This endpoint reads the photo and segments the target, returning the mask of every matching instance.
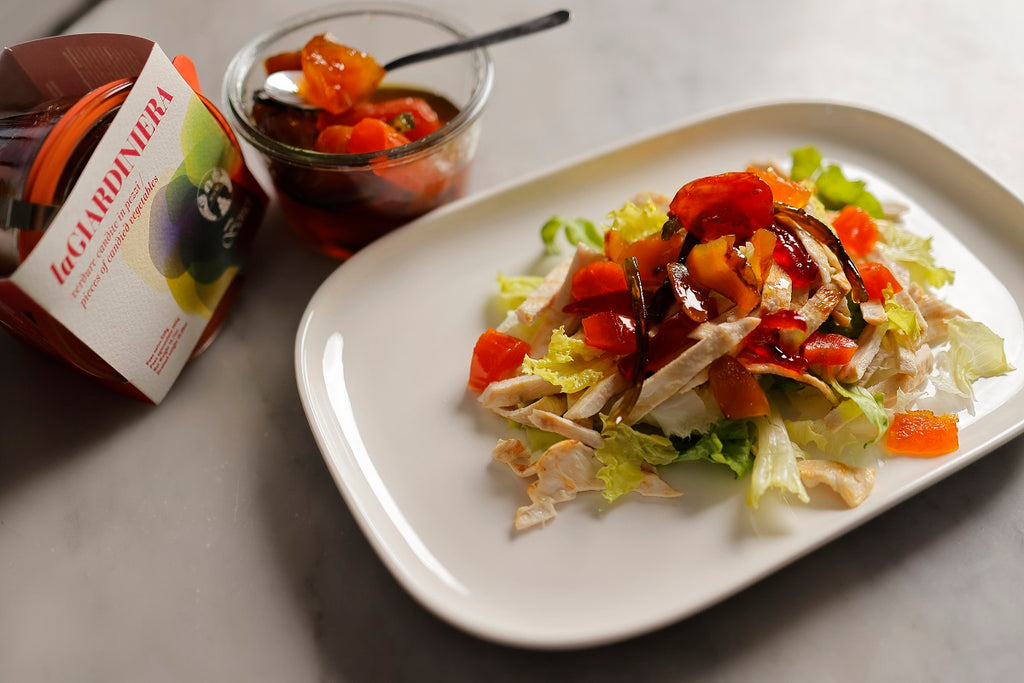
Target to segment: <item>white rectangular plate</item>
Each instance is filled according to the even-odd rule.
[[[679,126],[439,211],[369,246],[328,278],[310,302],[297,335],[296,370],[301,399],[313,433],[344,499],[387,567],[413,596],[442,618],[480,637],[524,647],[563,648],[597,645],[639,634],[685,617],[736,592],[972,462],[1022,431],[1022,371],[978,382],[975,414],[961,416],[961,450],[935,459],[892,458],[880,469],[873,496],[859,508],[847,510],[827,491],[812,489],[812,504],[749,511],[744,504],[746,484],[723,469],[692,462],[664,469],[667,479],[685,493],[681,499],[653,502],[630,496],[611,506],[595,493],[563,506],[555,522],[519,535],[511,530],[514,509],[527,502],[524,482],[490,458],[491,450],[507,426],[481,410],[465,387],[473,343],[484,328],[498,322],[491,303],[496,275],[528,272],[542,255],[538,228],[553,214],[597,220],[640,191],[659,191],[671,196],[683,183],[698,177],[743,168],[753,159],[786,158],[794,147],[812,143],[883,199],[900,199],[910,207],[906,223],[916,232],[933,236],[937,260],[958,274],[946,297],[1004,337],[1009,363],[1023,367],[1024,327],[1018,302],[1024,295],[1024,204],[971,162],[920,130],[882,114],[844,105],[812,102],[773,104],[724,113]]]

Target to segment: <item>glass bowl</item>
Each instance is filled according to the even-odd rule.
[[[412,88],[440,96],[454,105],[458,112],[438,130],[413,142],[384,151],[355,154],[328,153],[281,141],[281,135],[269,136],[271,118],[261,107],[282,107],[269,101],[261,91],[266,72],[264,62],[268,57],[299,50],[315,35],[328,33],[341,43],[371,54],[380,65],[409,53],[469,36],[465,28],[433,11],[409,5],[376,3],[334,5],[292,18],[281,27],[262,34],[244,46],[229,63],[224,82],[224,101],[233,126],[264,158],[286,218],[292,229],[317,249],[333,257],[345,258],[380,236],[463,194],[478,142],[480,117],[492,88],[494,67],[488,52],[481,48],[411,65],[385,75],[381,88]],[[310,112],[302,125],[316,126],[317,112]],[[259,110],[263,125],[258,124],[254,109]],[[290,120],[298,115],[294,109],[286,114]]]

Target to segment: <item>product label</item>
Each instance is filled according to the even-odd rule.
[[[159,403],[178,375],[240,266],[239,234],[254,203],[246,190],[232,183],[232,174],[244,163],[217,121],[156,45],[144,68],[47,232],[10,279],[149,398]]]

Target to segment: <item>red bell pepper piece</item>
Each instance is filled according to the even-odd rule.
[[[937,415],[926,409],[895,414],[886,436],[886,446],[892,452],[915,457],[933,457],[949,453],[958,449],[958,428],[956,415]]]
[[[878,237],[878,226],[867,212],[859,207],[848,205],[841,210],[833,221],[832,226],[847,252],[853,257],[864,257],[874,248]]]
[[[573,275],[570,286],[572,298],[575,302],[619,292],[627,292],[627,285],[624,272],[619,264],[608,261],[597,261],[581,268]]]
[[[588,316],[582,319],[582,325],[584,333],[584,340],[587,345],[618,355],[626,355],[636,351],[636,335],[634,322],[631,317],[607,311]]]
[[[802,349],[802,355],[810,365],[844,365],[850,361],[857,349],[857,344],[855,340],[837,333],[822,333],[814,331],[804,343]]]
[[[479,392],[492,382],[513,376],[522,363],[529,350],[529,345],[524,341],[510,335],[488,328],[478,339],[473,350],[468,385],[470,389]]]
[[[894,294],[902,290],[902,286],[885,265],[877,262],[866,262],[857,267],[869,296],[871,300],[884,301],[884,292],[890,286]]]
[[[766,182],[753,173],[732,172],[698,179],[688,183],[678,190],[670,205],[669,216],[677,219],[684,229],[704,241],[712,240],[725,235],[734,235],[745,241],[758,229],[770,227],[774,223],[772,190]]]
[[[748,370],[734,357],[726,355],[714,361],[709,367],[709,386],[725,417],[729,419],[736,419],[768,415],[770,410],[768,400],[765,393],[752,373]]]
[[[341,114],[322,113],[317,124],[322,128],[337,124],[353,126],[366,118],[377,119],[395,127],[395,122],[406,113],[412,117],[413,126],[407,130],[399,130],[411,141],[417,140],[438,130],[441,126],[438,114],[422,97],[397,97],[379,102],[359,102]]]

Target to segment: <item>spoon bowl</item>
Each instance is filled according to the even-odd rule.
[[[558,26],[567,22],[571,15],[566,9],[558,11],[482,34],[466,38],[409,54],[392,60],[381,66],[386,73],[405,66],[502,42],[535,33]],[[269,74],[263,84],[263,89],[267,96],[283,104],[306,109],[318,109],[318,106],[310,102],[302,95],[304,77],[302,70],[281,70]]]

